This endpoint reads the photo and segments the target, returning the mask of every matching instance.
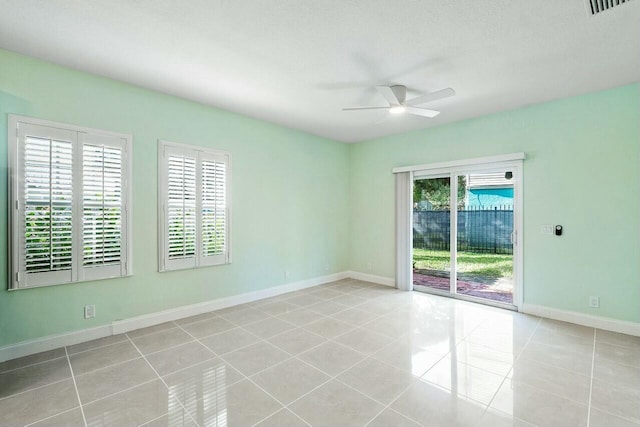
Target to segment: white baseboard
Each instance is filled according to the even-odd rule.
[[[636,336],[640,336],[640,323],[631,322],[602,317],[585,314],[581,313],[525,303],[522,306],[520,311],[524,313],[538,316],[556,320],[568,322],[585,326]]]
[[[111,325],[105,325],[66,333],[51,335],[6,346],[0,348],[0,362],[4,361],[66,346],[68,346],[108,336],[113,334]]]
[[[355,279],[369,282],[383,285],[392,287],[396,287],[395,279],[393,278],[375,275],[354,271],[347,271],[348,277]]]
[[[92,340],[137,329],[233,306],[271,297],[343,279],[350,277],[349,272],[342,272],[333,274],[241,294],[153,313],[113,322],[107,325],[60,334],[51,335],[2,347],[0,347],[0,362],[49,350]]]
[[[353,271],[346,271],[338,273],[273,287],[265,289],[194,304],[113,322],[106,325],[66,333],[51,335],[2,347],[0,347],[0,362],[49,350],[75,344],[158,324],[275,296],[343,279],[350,278],[395,287],[395,279]],[[520,311],[525,313],[539,316],[636,336],[640,336],[640,323],[629,322],[531,304],[523,304]]]
[[[133,330],[167,322],[226,308],[267,298],[343,279],[349,277],[347,272],[333,274],[268,288],[257,291],[245,293],[180,307],[118,321],[112,322],[113,334],[118,334],[128,332]]]

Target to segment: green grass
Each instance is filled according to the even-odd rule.
[[[458,252],[458,272],[469,276],[493,278],[511,278],[513,270],[513,255],[472,253],[470,252]],[[415,267],[419,269],[440,270],[444,270],[449,268],[450,258],[450,251],[444,251],[421,249],[414,249],[413,259]]]

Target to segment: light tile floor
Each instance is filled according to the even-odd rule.
[[[18,359],[0,363],[0,426],[136,426],[307,426],[541,426],[640,427],[640,338],[547,320],[475,304],[418,293],[408,293],[355,280],[344,280],[313,288]]]

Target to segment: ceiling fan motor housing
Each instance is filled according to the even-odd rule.
[[[406,95],[407,91],[406,86],[402,85],[395,85],[390,87],[391,89],[394,93],[400,105],[404,104],[406,100]]]

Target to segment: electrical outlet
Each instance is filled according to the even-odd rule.
[[[590,296],[589,299],[589,307],[592,308],[599,308],[599,297],[595,296]]]
[[[85,319],[94,318],[95,316],[95,305],[86,305],[84,308],[84,317]]]
[[[541,228],[541,233],[547,235],[553,235],[554,233],[554,226],[552,225],[542,225]]]
[[[290,278],[290,273],[289,271],[285,271],[284,274],[284,279],[287,280]]]

